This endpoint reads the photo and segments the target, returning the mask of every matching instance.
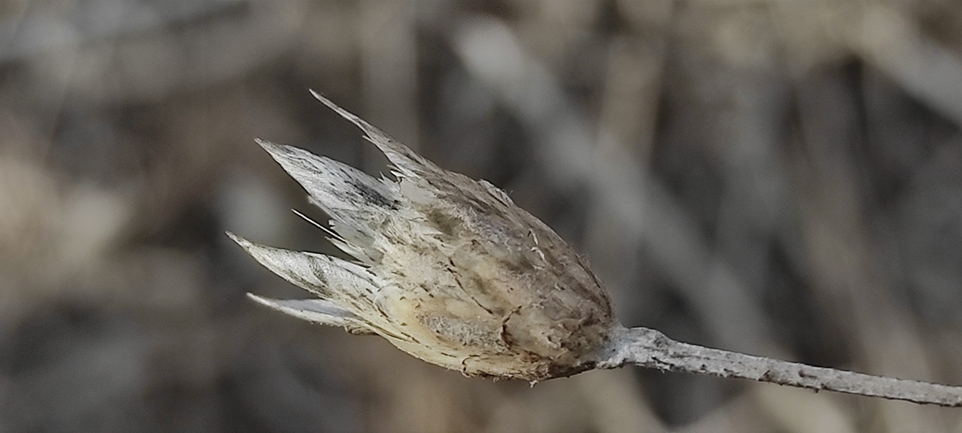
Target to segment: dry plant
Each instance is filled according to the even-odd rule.
[[[652,368],[755,380],[785,385],[955,407],[962,406],[962,388],[837,370],[736,353],[677,342],[650,328],[624,328],[614,317],[610,296],[582,258],[549,227],[514,203],[506,193],[489,183],[443,170],[364,121],[315,93],[316,98],[363,130],[367,138],[390,159],[397,180],[377,179],[349,166],[293,147],[257,141],[308,192],[312,202],[331,216],[331,242],[356,259],[356,263],[320,254],[290,251],[258,245],[229,234],[262,265],[318,298],[299,300],[273,300],[250,294],[251,299],[282,312],[317,323],[344,327],[351,333],[380,335],[400,349],[422,360],[473,376],[518,379],[536,382],[599,368],[610,369],[632,364]]]

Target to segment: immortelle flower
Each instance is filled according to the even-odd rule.
[[[360,263],[354,263],[325,255],[278,250],[235,239],[266,267],[321,299],[301,301],[278,301],[252,296],[258,302],[312,321],[344,327],[354,333],[377,333],[402,350],[423,360],[472,375],[538,380],[574,374],[594,367],[615,325],[609,296],[579,256],[557,234],[535,217],[514,204],[507,194],[490,184],[444,170],[317,94],[319,100],[359,126],[392,163],[396,180],[374,178],[347,165],[289,146],[257,141],[309,193],[311,201],[331,216],[332,242]]]
[[[312,202],[330,215],[330,241],[355,259],[356,263],[321,254],[291,251],[258,245],[229,233],[232,238],[268,269],[317,297],[312,299],[276,300],[248,294],[255,301],[288,314],[317,323],[343,327],[351,333],[380,335],[398,348],[425,361],[473,376],[520,379],[532,382],[571,375],[595,368],[615,368],[630,364],[670,370],[752,379],[815,389],[821,389],[952,406],[962,406],[962,388],[853,373],[734,353],[676,342],[649,328],[623,328],[614,317],[609,295],[579,255],[543,222],[517,206],[505,192],[483,180],[479,181],[440,168],[361,119],[314,92],[316,98],[364,131],[366,138],[389,158],[395,180],[372,177],[345,164],[289,146],[256,140],[308,193]]]

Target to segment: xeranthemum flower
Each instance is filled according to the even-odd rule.
[[[659,369],[755,380],[812,389],[834,391],[947,406],[962,406],[962,387],[875,376],[760,357],[677,342],[650,328],[625,328],[613,318],[610,297],[581,258],[552,229],[514,204],[509,196],[491,184],[442,169],[316,93],[317,99],[362,129],[367,138],[391,160],[395,180],[377,179],[346,165],[297,148],[257,141],[308,193],[312,202],[331,215],[331,241],[357,261],[351,262],[327,255],[264,247],[227,233],[268,269],[317,296],[313,299],[279,300],[250,295],[257,302],[312,322],[343,327],[352,333],[380,335],[405,352],[429,362],[474,376],[522,379],[534,382],[597,368],[616,368],[630,364]]]
[[[594,368],[616,368],[630,364],[661,369],[771,382],[784,385],[949,406],[962,406],[962,387],[875,376],[765,358],[677,342],[650,328],[624,328],[614,319],[609,295],[579,256],[549,227],[514,204],[505,192],[484,181],[477,181],[438,167],[360,119],[315,93],[320,101],[365,131],[366,137],[392,161],[395,180],[376,179],[347,165],[296,148],[257,140],[287,172],[307,190],[311,200],[331,217],[331,241],[357,261],[351,262],[326,255],[261,246],[227,233],[268,269],[317,296],[313,299],[275,300],[249,294],[256,302],[312,322],[343,327],[352,333],[380,335],[400,349],[426,361],[473,376],[525,379],[532,382],[570,375]]]
[[[290,251],[258,245],[229,234],[259,262],[281,277],[315,295],[316,299],[276,300],[250,295],[255,301],[291,315],[317,323],[343,327],[352,333],[380,335],[402,350],[418,358],[472,376],[489,376],[537,381],[593,369],[615,326],[609,295],[583,261],[551,228],[517,206],[504,191],[485,181],[478,181],[440,168],[361,119],[314,93],[321,102],[358,126],[391,162],[395,179],[374,178],[348,165],[293,147],[257,141],[308,193],[312,202],[330,215],[331,241],[357,261],[352,262],[321,254]]]

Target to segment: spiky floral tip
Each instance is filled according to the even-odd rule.
[[[356,263],[316,253],[290,251],[257,245],[229,233],[232,238],[268,269],[318,297],[304,300],[276,300],[250,295],[257,302],[291,315],[317,323],[344,327],[352,333],[376,333],[412,356],[465,374],[536,381],[573,374],[595,367],[616,323],[608,294],[581,259],[552,229],[516,205],[504,191],[485,181],[478,181],[440,168],[315,92],[314,97],[363,130],[367,138],[391,160],[396,180],[374,178],[348,165],[293,147],[257,141],[308,193],[311,201],[331,216],[331,242],[356,259]]]

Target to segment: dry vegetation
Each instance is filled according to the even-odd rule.
[[[962,432],[962,411],[645,370],[599,371],[537,385],[467,378],[409,357],[378,338],[351,337],[338,329],[313,326],[257,307],[244,292],[287,298],[301,293],[250,262],[222,233],[227,229],[271,245],[335,253],[319,231],[288,211],[294,206],[317,220],[326,218],[304,202],[303,193],[252,141],[255,136],[293,143],[377,174],[385,163],[357,132],[306,93],[313,87],[443,166],[495,184],[577,246],[612,292],[622,324],[654,327],[673,338],[733,350],[873,373],[960,385],[962,375],[962,5],[950,0],[833,1],[721,0],[413,1],[47,1],[0,0],[0,431],[155,431],[902,432]]]

